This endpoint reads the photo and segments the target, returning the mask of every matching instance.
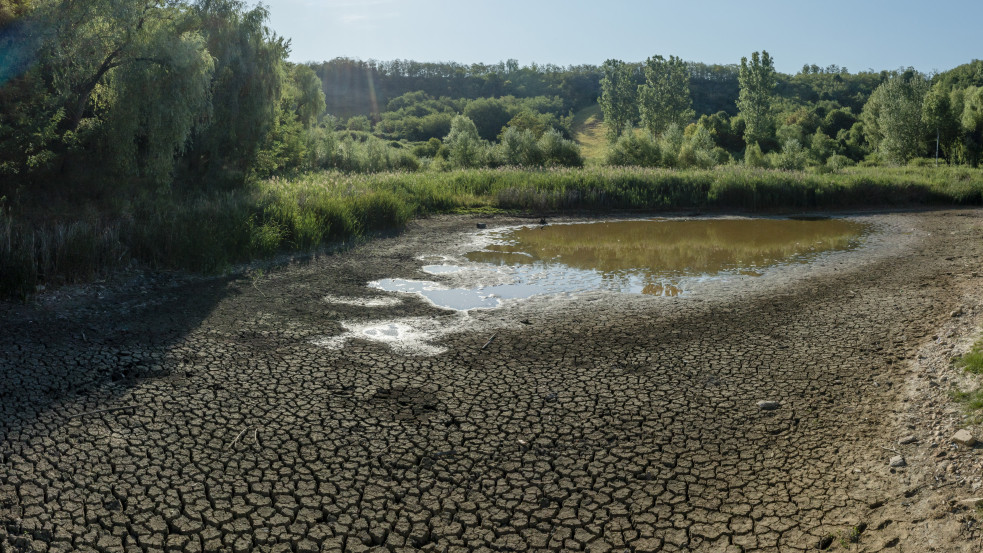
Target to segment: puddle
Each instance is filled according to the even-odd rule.
[[[423,266],[423,272],[435,275],[446,275],[462,286],[449,286],[429,281],[384,279],[370,283],[372,287],[388,291],[419,294],[437,306],[458,310],[499,307],[504,300],[525,298],[543,294],[569,294],[591,290],[598,290],[672,297],[685,294],[691,285],[708,280],[731,277],[759,277],[769,268],[791,263],[807,263],[825,252],[849,250],[858,246],[868,227],[860,223],[828,217],[794,217],[794,218],[662,220],[639,220],[524,227],[486,233],[487,244],[483,249],[465,254],[470,265],[451,264]],[[480,285],[492,273],[497,273],[499,282]]]

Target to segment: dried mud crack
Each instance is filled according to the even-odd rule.
[[[933,428],[919,417],[937,405],[906,401],[920,375],[919,354],[955,316],[978,325],[983,211],[962,210],[865,216],[880,229],[868,248],[759,280],[748,279],[683,298],[595,295],[557,301],[544,299],[475,314],[457,331],[440,335],[434,355],[401,354],[384,344],[351,338],[335,350],[318,344],[346,332],[343,324],[413,318],[439,324],[459,317],[411,297],[399,301],[363,285],[378,277],[420,277],[418,256],[454,247],[475,223],[464,217],[418,221],[407,233],[263,277],[125,284],[50,295],[32,306],[0,305],[0,551],[640,551],[971,550],[982,537],[972,510],[949,509],[948,497],[963,484],[942,487],[932,468],[935,451],[908,455],[909,467],[888,467],[899,437]]]

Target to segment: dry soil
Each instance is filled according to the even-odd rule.
[[[381,277],[424,278],[421,256],[461,254],[481,220],[493,227],[528,222],[504,218],[445,217],[416,221],[405,233],[277,269],[209,279],[158,275],[49,292],[30,305],[0,304],[0,551],[801,551],[978,551],[983,536],[973,498],[981,495],[981,450],[951,442],[956,428],[977,429],[950,393],[976,386],[950,364],[976,338],[982,314],[983,211],[954,210],[853,215],[877,229],[861,249],[798,265],[697,287],[687,297],[663,298],[595,293],[537,299],[464,315],[436,308],[416,296],[394,296],[364,286]],[[411,347],[360,339],[357,330],[372,324],[402,324],[424,332]],[[905,466],[888,466],[894,456],[904,456]]]

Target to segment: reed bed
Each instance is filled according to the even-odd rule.
[[[357,174],[328,171],[256,181],[235,190],[176,193],[139,200],[97,218],[46,224],[27,223],[8,207],[0,211],[0,297],[28,297],[40,286],[89,281],[136,262],[154,269],[176,269],[210,273],[223,271],[233,264],[286,251],[309,251],[334,243],[404,226],[413,217],[460,211],[497,211],[545,214],[623,210],[645,211],[695,210],[761,212],[916,206],[977,205],[983,202],[983,170],[960,167],[855,167],[832,173],[773,170],[726,166],[703,170],[679,170],[626,167],[599,167],[534,170],[511,168]]]

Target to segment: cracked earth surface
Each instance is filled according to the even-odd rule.
[[[981,317],[979,260],[983,250],[983,211],[950,211],[862,215],[878,230],[862,249],[764,275],[709,285],[686,297],[664,298],[591,293],[561,298],[541,298],[463,315],[435,308],[417,297],[387,295],[364,284],[383,277],[422,278],[420,255],[454,252],[473,232],[474,218],[450,217],[417,221],[403,234],[252,278],[189,279],[156,277],[50,293],[31,306],[0,304],[0,551],[723,551],[972,551],[981,538],[975,511],[955,504],[980,477],[977,450],[955,450],[939,436],[963,422],[942,388],[927,386],[966,343],[952,332],[975,332]],[[324,347],[352,326],[377,321],[422,321],[446,327],[421,354],[357,338]],[[906,451],[909,467],[888,467],[901,435],[921,435]],[[780,402],[775,410],[758,409],[761,400]],[[490,226],[525,222],[497,217]],[[966,472],[941,471],[940,461]]]

